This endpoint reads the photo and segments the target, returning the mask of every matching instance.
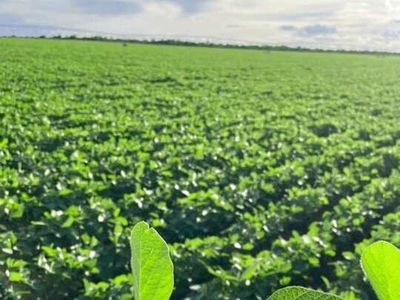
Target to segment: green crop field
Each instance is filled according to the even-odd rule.
[[[143,219],[153,225],[169,244],[175,268],[175,288],[172,299],[264,299],[278,288],[288,285],[303,285],[337,293],[349,299],[375,299],[359,268],[359,257],[363,248],[381,238],[400,246],[400,56],[390,56],[238,50],[129,44],[67,41],[0,39],[0,299],[133,299],[130,265],[129,233],[135,223]]]

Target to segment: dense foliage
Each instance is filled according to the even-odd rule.
[[[288,285],[302,285],[333,292],[346,298],[374,299],[373,293],[364,280],[359,265],[359,255],[373,240],[384,239],[400,246],[400,129],[398,122],[400,114],[399,57],[311,53],[293,53],[139,45],[124,47],[120,44],[70,41],[10,40],[2,39],[0,47],[0,297],[22,294],[23,299],[132,299],[130,267],[129,230],[138,220],[146,220],[169,242],[175,269],[175,289],[172,299],[264,299],[278,288]]]
[[[163,239],[154,228],[150,228],[149,224],[143,221],[136,224],[132,230],[130,242],[131,246],[131,264],[134,281],[134,288],[135,300],[169,300],[173,290],[173,264],[170,257],[168,244]],[[367,247],[363,252],[360,263],[365,275],[370,281],[377,295],[380,300],[396,300],[400,298],[400,288],[398,283],[400,282],[400,250],[388,242],[383,241],[379,241]],[[290,286],[278,290],[266,300],[344,300],[343,298],[330,294],[307,288],[295,286]]]

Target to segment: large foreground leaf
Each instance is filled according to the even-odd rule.
[[[369,246],[362,255],[361,262],[364,272],[371,283],[379,299],[384,300],[400,300],[400,251],[394,246],[386,242],[380,241]]]
[[[289,287],[278,290],[267,299],[269,300],[317,300],[315,299],[322,300],[343,300],[343,299],[334,295],[332,295],[309,289],[301,287]]]
[[[168,300],[172,294],[173,286],[173,265],[169,255],[169,251],[168,246],[159,234],[145,222],[139,222],[133,229],[131,235],[131,248],[132,254],[131,265],[134,278],[134,290],[135,300]]]

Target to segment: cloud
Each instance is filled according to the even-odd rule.
[[[20,18],[12,14],[6,13],[0,13],[0,36],[4,36],[21,35],[24,31],[24,29],[20,27],[24,25],[24,21]]]
[[[7,25],[23,24],[24,23],[22,19],[15,15],[10,13],[0,13],[0,24]]]
[[[385,5],[389,13],[391,13],[393,10],[393,8],[391,0],[385,0]]]
[[[400,21],[398,20],[390,20],[383,29],[381,33],[381,35],[384,39],[392,41],[397,40],[399,41],[400,39]]]
[[[310,36],[325,35],[329,35],[337,33],[337,28],[333,26],[328,26],[316,24],[316,25],[305,26],[305,27],[300,30],[300,33],[304,35]]]
[[[76,7],[80,10],[85,14],[92,15],[101,15],[106,16],[111,15],[123,15],[127,14],[138,13],[142,11],[142,6],[138,3],[130,1],[116,0],[72,0],[71,5]]]
[[[292,32],[297,31],[297,28],[295,26],[289,25],[283,25],[279,27],[281,28],[280,29],[284,31]]]
[[[382,37],[384,38],[393,40],[394,39],[400,39],[400,30],[387,29],[382,32]]]
[[[316,24],[315,25],[303,26],[305,27],[298,28],[294,26],[290,25],[284,25],[280,26],[281,31],[291,32],[296,35],[307,36],[325,36],[334,34],[338,31],[336,27]]]
[[[319,10],[317,11],[296,12],[295,12],[278,15],[276,16],[279,20],[286,21],[304,21],[319,20],[332,17],[334,15],[334,11],[330,10]]]
[[[182,11],[183,12],[189,14],[197,13],[203,11],[207,6],[208,3],[209,5],[210,0],[201,0],[203,1],[195,0],[167,0],[167,2],[177,5]]]

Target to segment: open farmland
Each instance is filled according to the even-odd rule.
[[[0,281],[0,299],[12,290],[18,299],[132,299],[128,236],[133,224],[141,220],[150,222],[170,245],[175,266],[175,290],[172,299],[264,299],[278,288],[289,284],[302,285],[340,293],[349,299],[374,299],[358,265],[359,255],[365,246],[378,239],[385,239],[400,247],[400,84],[400,56],[390,56],[281,52],[175,47],[110,43],[0,39]]]

